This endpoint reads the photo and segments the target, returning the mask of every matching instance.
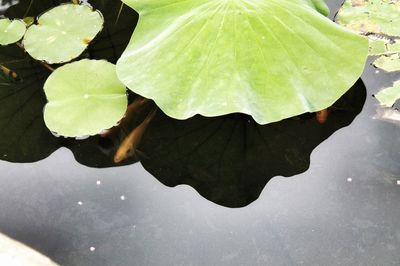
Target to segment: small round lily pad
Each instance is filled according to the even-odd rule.
[[[11,20],[6,18],[4,19],[0,19],[0,45],[6,45],[14,43],[20,40],[24,35],[26,31],[26,26],[24,22],[20,20]]]
[[[100,12],[92,10],[92,8],[86,5],[64,4],[51,9],[39,17],[37,24],[30,26],[27,31],[24,38],[23,43],[26,50],[33,58],[45,61],[51,64],[58,63],[68,62],[77,57],[86,49],[88,45],[102,29],[104,20]]]
[[[55,70],[48,78],[44,86],[44,90],[48,100],[47,104],[44,111],[44,119],[47,126],[51,131],[59,135],[67,137],[79,137],[98,134],[103,130],[115,126],[119,120],[123,117],[127,107],[127,101],[126,88],[118,79],[116,73],[115,65],[103,60],[91,60],[85,59],[80,61],[74,62],[63,66]]]

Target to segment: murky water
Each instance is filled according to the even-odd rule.
[[[30,163],[15,163],[0,161],[0,231],[32,246],[63,265],[338,265],[398,265],[400,244],[399,220],[400,180],[400,126],[373,119],[378,104],[372,96],[378,89],[391,83],[399,74],[378,73],[371,67],[367,67],[363,77],[365,88],[360,82],[331,110],[326,124],[317,123],[313,115],[290,120],[265,127],[256,126],[247,116],[233,115],[217,119],[196,118],[186,123],[171,120],[160,114],[149,129],[141,147],[143,154],[142,162],[121,167],[93,168],[113,165],[112,156],[122,133],[108,140],[97,138],[83,141],[59,140],[41,130],[23,130],[30,138],[8,139],[14,134],[3,135],[0,147],[8,147],[5,160],[17,161],[17,156]],[[260,150],[250,147],[260,147],[264,140],[273,139],[276,147],[270,145]],[[219,146],[227,152],[215,165]],[[341,1],[330,1],[332,8],[337,7]],[[33,136],[42,136],[39,141],[31,141]],[[242,208],[227,208],[223,206],[247,206]],[[191,184],[169,188],[182,183]]]

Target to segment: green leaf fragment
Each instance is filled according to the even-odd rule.
[[[400,1],[396,0],[346,0],[336,17],[336,21],[340,24],[361,33],[372,33],[381,35],[394,36],[400,37]]]
[[[88,45],[102,29],[104,20],[100,12],[92,10],[90,6],[84,5],[68,4],[64,4],[49,10],[38,18],[38,23],[29,27],[24,38],[23,43],[26,50],[33,58],[45,61],[51,64],[67,62],[77,57],[86,49]]]
[[[386,39],[375,40],[369,39],[369,55],[386,55],[396,53],[400,53],[400,41],[396,40],[395,42],[391,43],[391,41]]]
[[[377,55],[386,54],[387,52],[387,47],[388,41],[384,40],[373,40],[369,39],[369,55]]]
[[[400,41],[396,38],[400,37],[400,1],[396,0],[392,1],[386,0],[346,0],[339,12],[336,19],[338,23],[362,34],[368,34],[370,39],[369,46],[369,55],[383,55],[372,64],[388,72],[399,71],[400,69]]]
[[[398,53],[387,56],[382,56],[373,62],[373,65],[377,67],[386,71],[387,72],[391,72],[400,71],[400,54]]]
[[[260,124],[265,124],[307,112],[319,111],[331,105],[351,87],[362,73],[367,55],[368,42],[366,38],[357,35],[337,25],[316,11],[315,4],[323,1],[291,0],[250,1],[246,0],[211,0],[207,1],[185,0],[140,1],[124,0],[126,4],[139,12],[140,19],[129,45],[117,64],[117,72],[120,79],[133,91],[147,98],[151,98],[169,116],[179,119],[186,119],[195,115],[216,116],[237,112],[249,114]]]
[[[28,26],[30,26],[34,23],[35,19],[34,17],[27,17],[23,18],[24,23]]]
[[[388,51],[391,52],[400,53],[400,40],[397,40],[393,43],[388,45]]]
[[[57,69],[53,72],[45,83],[44,88],[48,101],[44,111],[44,117],[46,125],[49,129],[57,134],[68,137],[79,137],[98,134],[103,130],[113,127],[123,116],[126,110],[127,104],[126,88],[118,79],[115,70],[115,65],[103,60],[89,60],[85,59],[80,61],[71,63],[63,66]]]
[[[324,15],[325,16],[329,16],[330,12],[330,10],[329,8],[326,4],[324,0],[310,0],[317,11]]]
[[[375,95],[375,98],[379,101],[382,106],[388,107],[392,107],[399,98],[400,100],[400,80],[395,82],[394,83],[393,87],[386,88],[381,90],[378,94]]]
[[[14,43],[18,41],[24,36],[26,29],[25,23],[20,20],[11,20],[6,18],[4,19],[0,19],[0,45],[6,45]]]

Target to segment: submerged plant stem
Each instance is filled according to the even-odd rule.
[[[31,8],[34,1],[35,0],[30,0],[29,6],[28,7],[23,17],[24,18],[27,16]]]
[[[18,75],[13,71],[6,67],[2,65],[0,65],[0,69],[5,75],[10,77],[14,79],[17,79],[18,77]]]
[[[119,9],[117,17],[115,21],[115,26],[118,22],[123,9],[124,5],[124,3],[121,3],[120,9]]]

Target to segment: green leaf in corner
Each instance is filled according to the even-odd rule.
[[[102,29],[104,20],[100,12],[94,11],[87,5],[65,4],[51,9],[38,18],[38,23],[29,27],[24,38],[23,43],[26,50],[33,58],[45,61],[51,64],[67,62],[79,56],[93,39]]]
[[[318,11],[325,16],[329,16],[330,12],[329,8],[324,1],[325,0],[311,0],[312,3],[316,10]]]
[[[395,1],[381,0],[346,0],[336,17],[336,21],[340,24],[355,31],[365,34],[373,34],[389,36],[400,36],[400,16],[398,15],[400,11],[400,2],[396,0]]]
[[[108,167],[115,166],[113,160],[115,151],[112,147],[121,140],[116,139],[114,143],[103,139],[99,135],[83,140],[77,140],[70,138],[58,138],[51,134],[43,121],[43,109],[46,103],[46,97],[43,91],[43,85],[51,72],[31,57],[16,45],[0,46],[0,159],[12,162],[34,162],[45,158],[60,147],[66,147],[72,151],[77,162],[92,167]],[[124,8],[121,13],[119,21],[115,24],[121,1],[90,0],[91,5],[102,12],[105,18],[104,30],[100,32],[95,41],[91,43],[90,48],[82,56],[94,59],[104,59],[115,64],[128,43],[133,31],[132,25],[137,22],[137,15],[131,8]],[[5,15],[9,18],[35,17],[58,5],[66,2],[68,0],[42,0],[38,1],[20,0],[18,4],[10,7]],[[137,162],[134,157],[122,163],[124,165]]]
[[[49,129],[57,134],[68,137],[80,137],[90,135],[95,135],[106,129],[113,127],[124,115],[127,105],[126,87],[118,80],[115,70],[115,65],[103,60],[89,60],[85,59],[80,61],[71,63],[63,66],[55,70],[48,78],[44,86],[44,90],[48,100],[47,104],[44,111],[44,119],[46,124]]]
[[[216,116],[237,112],[249,114],[260,124],[265,124],[307,112],[314,112],[329,107],[353,85],[362,73],[367,55],[368,42],[366,38],[357,35],[335,24],[316,10],[316,5],[322,1],[298,0],[278,0],[260,1],[238,0],[210,0],[206,1],[188,0],[174,0],[146,1],[124,0],[126,4],[137,11],[141,19],[126,50],[117,64],[118,76],[127,87],[136,93],[153,100],[168,115],[177,119],[186,119],[195,115]]]
[[[14,43],[18,41],[24,36],[26,29],[25,23],[23,21],[19,20],[11,20],[6,18],[4,19],[0,19],[0,45],[6,45]]]
[[[368,35],[370,40],[369,45],[370,46],[369,53],[371,55],[381,55],[378,59],[373,62],[373,65],[388,72],[400,71],[400,44],[398,40],[400,36],[400,1],[374,0],[356,0],[346,0],[336,17],[336,21],[340,24],[359,33],[359,34]]]
[[[388,55],[396,53],[400,53],[400,41],[398,40],[391,41],[390,39],[380,39],[374,40],[370,38],[369,40],[369,44],[370,48],[369,53],[371,55]]]
[[[399,98],[400,100],[400,80],[393,83],[395,84],[391,87],[383,89],[377,94],[376,93],[375,98],[379,101],[382,106],[388,107],[392,107]]]
[[[391,72],[400,71],[400,53],[396,53],[388,56],[382,56],[380,57],[372,63],[375,65],[375,66],[386,71],[387,72]]]

